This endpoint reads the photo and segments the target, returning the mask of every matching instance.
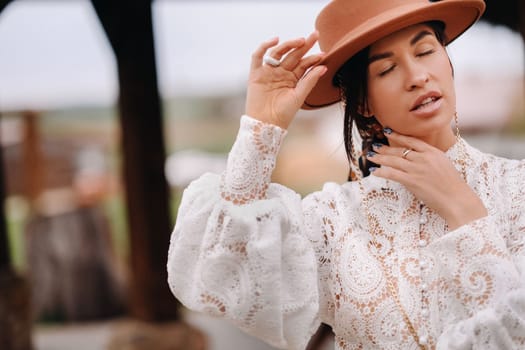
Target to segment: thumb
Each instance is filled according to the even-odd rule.
[[[303,102],[316,84],[322,75],[327,72],[327,66],[320,65],[313,68],[303,76],[304,77],[298,81],[296,88],[296,92],[301,102]]]

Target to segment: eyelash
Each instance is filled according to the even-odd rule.
[[[380,77],[386,76],[385,75],[392,71],[395,67],[395,65],[390,66],[388,69],[387,69],[383,71],[382,70],[379,74]]]
[[[390,72],[395,68],[395,65],[392,65],[392,66],[383,71],[379,73],[379,76],[382,77],[389,73]],[[416,55],[417,57],[421,57],[429,55],[435,52],[435,50],[433,49],[429,49],[431,50],[428,50]]]
[[[425,51],[417,55],[419,57],[428,55],[434,53],[435,51],[434,49],[430,49],[430,50]]]

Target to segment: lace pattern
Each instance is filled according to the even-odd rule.
[[[426,334],[437,349],[523,349],[525,345],[525,162],[503,159],[482,153],[462,141],[467,157],[466,179],[488,208],[488,216],[449,232],[445,221],[431,210],[424,207],[401,184],[371,176],[361,180],[373,220],[374,235],[379,244],[376,249],[370,244],[371,238],[358,183],[326,184],[323,189],[302,199],[290,189],[269,182],[284,131],[243,116],[238,138],[231,152],[227,171],[221,177],[209,173],[191,184],[185,191],[170,246],[168,265],[169,284],[173,292],[187,307],[229,319],[243,330],[283,349],[304,349],[311,335],[321,321],[331,325],[336,335],[336,349],[418,349],[390,293],[378,259],[382,259],[395,279],[400,301],[420,334]],[[446,153],[460,171],[457,144]]]
[[[233,202],[235,204],[245,204],[265,197],[272,173],[275,167],[275,160],[286,131],[276,126],[259,122],[244,115],[241,119],[241,127],[236,141],[228,158],[227,168],[222,176],[221,191],[221,195],[225,200]]]

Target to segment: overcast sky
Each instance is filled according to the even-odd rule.
[[[9,5],[0,16],[0,111],[21,108],[51,108],[74,105],[112,105],[116,99],[117,81],[114,56],[88,0],[51,1],[17,0]],[[210,94],[243,90],[251,52],[261,41],[277,35],[284,39],[310,34],[317,14],[327,1],[222,2],[173,2],[157,0],[154,4],[154,19],[159,77],[161,93],[166,97],[183,94]],[[496,27],[480,23],[451,45],[450,51],[458,79],[468,76],[501,77],[523,75],[524,49],[519,36],[501,27]]]

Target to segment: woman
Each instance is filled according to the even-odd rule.
[[[239,133],[229,156],[227,170],[221,175],[205,174],[185,190],[170,248],[168,266],[170,288],[187,307],[232,320],[237,326],[279,348],[302,349],[322,321],[334,329],[337,349],[516,349],[525,347],[525,185],[525,162],[498,158],[475,150],[450,129],[456,106],[452,67],[444,47],[479,19],[485,7],[482,0],[405,1],[383,0],[334,0],[323,9],[316,22],[317,31],[308,37],[279,44],[276,38],[262,44],[253,55],[247,94],[246,115],[242,117]],[[312,109],[340,101],[345,105],[345,138],[354,180],[341,185],[329,183],[320,191],[301,199],[294,191],[269,181],[280,145],[290,123],[300,107]],[[363,153],[359,160],[351,129],[356,126],[361,136]],[[323,53],[305,56],[318,39]]]

